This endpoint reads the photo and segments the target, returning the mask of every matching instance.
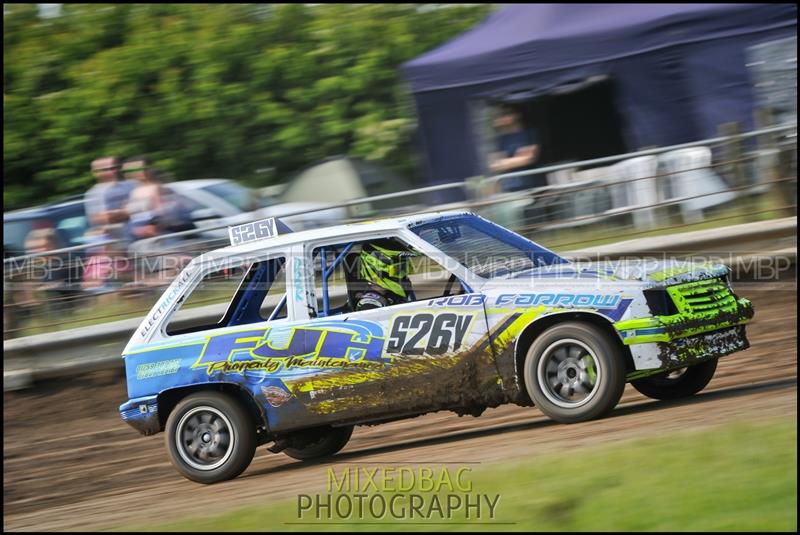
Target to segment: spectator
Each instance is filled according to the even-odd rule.
[[[128,250],[136,260],[135,286],[160,285],[175,276],[187,261],[187,254],[164,254],[163,247],[169,243],[178,244],[173,239],[152,243],[145,239],[194,227],[188,213],[175,196],[162,186],[156,174],[151,168],[147,159],[142,156],[126,160],[123,166],[123,174],[135,180],[138,184],[131,194],[127,206],[130,217],[128,229],[134,241]]]
[[[60,297],[71,295],[69,276],[68,255],[62,254],[48,254],[31,259],[30,274],[30,280],[33,284],[26,287],[26,300],[36,301],[35,294],[39,293],[47,303],[52,297]],[[32,229],[27,235],[25,241],[26,254],[40,253],[62,249],[64,245],[54,228],[50,227]]]
[[[187,229],[187,221],[188,217],[180,202],[162,186],[156,174],[151,168],[148,161],[145,157],[135,157],[127,160],[123,166],[123,173],[127,176],[136,181],[137,185],[130,195],[126,209],[130,216],[129,225],[129,230],[135,240],[153,237],[164,233]]]
[[[18,282],[19,276],[15,274],[13,269],[7,269],[4,264],[3,274],[4,274],[3,294],[4,300],[4,311],[3,318],[4,322],[3,337],[4,341],[9,336],[11,332],[16,331],[18,327],[22,309],[19,305],[20,297],[18,294]],[[12,252],[8,250],[4,243],[3,254],[4,260],[15,256]]]
[[[83,236],[88,244],[97,244],[97,246],[86,250],[88,256],[84,268],[81,287],[85,292],[97,294],[110,292],[114,289],[114,285],[122,282],[130,275],[126,260],[109,246],[101,244],[106,238],[105,234],[101,229],[92,228]]]
[[[116,156],[98,158],[92,162],[92,171],[98,182],[85,195],[85,209],[91,225],[103,228],[107,233],[116,237],[121,237],[122,224],[129,220],[129,215],[125,208],[127,201],[136,184],[128,180],[120,180],[119,167],[119,162]]]
[[[539,153],[538,135],[534,129],[523,130],[519,114],[511,107],[503,106],[493,125],[498,135],[497,140],[497,151],[490,156],[490,168],[493,173],[500,174],[524,170],[532,168],[538,159]],[[512,191],[523,189],[532,182],[530,177],[517,177],[504,180],[506,189]]]
[[[65,247],[55,229],[51,227],[44,227],[31,230],[27,235],[25,241],[26,254],[32,254],[58,250]],[[66,279],[66,274],[63,256],[57,255],[47,255],[38,257],[40,267],[43,267],[44,280],[48,282],[55,282]]]

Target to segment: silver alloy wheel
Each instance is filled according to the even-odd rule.
[[[668,387],[674,384],[684,376],[689,368],[684,367],[676,369],[653,376],[649,380],[656,385]]]
[[[175,437],[177,449],[182,459],[194,469],[206,471],[215,469],[224,464],[229,458],[234,450],[236,436],[229,419],[217,409],[209,406],[200,406],[190,409],[178,422]]]
[[[667,374],[664,378],[665,379],[671,381],[677,380],[678,379],[684,375],[688,369],[689,368],[678,368],[680,369],[673,370]]]
[[[547,399],[559,407],[568,408],[575,408],[583,406],[593,398],[598,390],[596,386],[602,378],[602,369],[599,361],[592,350],[584,343],[575,339],[563,339],[555,342],[546,348],[542,354],[537,367],[537,379],[542,390]]]

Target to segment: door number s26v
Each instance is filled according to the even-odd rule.
[[[421,313],[413,315],[403,315],[395,317],[387,344],[386,352],[392,354],[417,355],[427,354],[432,355],[440,355],[446,353],[451,345],[454,351],[459,350],[473,320],[475,316],[450,313],[443,313],[435,315],[430,313]]]

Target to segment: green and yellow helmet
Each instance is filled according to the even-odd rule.
[[[361,278],[401,297],[406,298],[406,292],[402,284],[403,279],[409,275],[409,269],[407,258],[417,256],[417,254],[393,244],[384,246],[372,242],[363,246],[360,255],[360,274]]]

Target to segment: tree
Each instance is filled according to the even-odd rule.
[[[343,154],[375,160],[406,174],[416,174],[413,105],[398,68],[402,63],[445,42],[486,16],[490,7],[485,5],[385,4],[359,5],[142,4],[136,5],[65,4],[59,17],[39,19],[34,5],[10,5],[4,16],[4,204],[7,209],[83,192],[93,183],[88,166],[96,156],[148,154],[159,168],[181,179],[221,176],[244,180],[254,185],[267,185],[256,168],[275,168],[271,180],[279,180],[322,157]]]

